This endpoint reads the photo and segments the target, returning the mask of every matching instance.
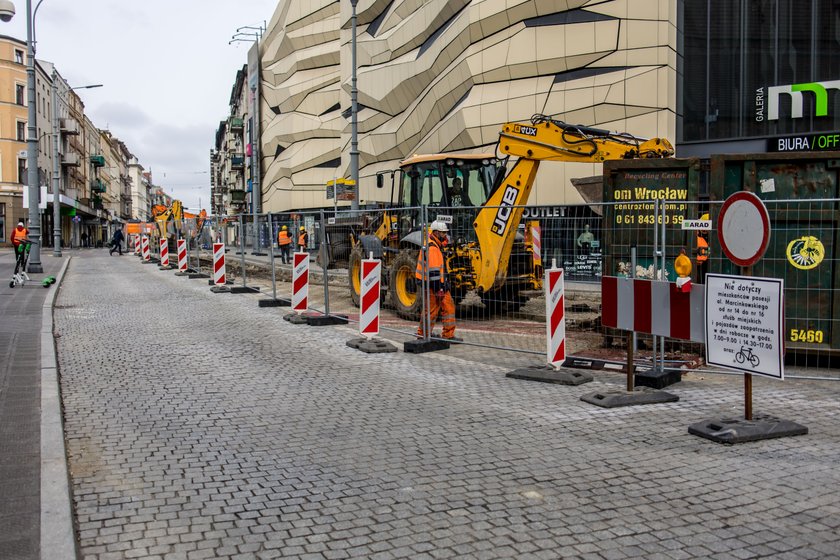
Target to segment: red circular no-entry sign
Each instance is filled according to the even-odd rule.
[[[729,196],[725,201],[719,214],[717,224],[718,239],[725,255],[735,264],[744,267],[754,265],[764,254],[770,241],[770,223],[769,214],[766,207],[760,198],[751,192],[742,191]]]

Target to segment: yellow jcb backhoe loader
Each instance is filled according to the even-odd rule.
[[[379,223],[371,223],[365,232],[354,239],[349,261],[349,284],[354,301],[358,302],[360,261],[370,253],[383,260],[382,285],[388,291],[390,303],[403,318],[417,318],[420,306],[414,275],[418,252],[423,243],[420,227],[423,222],[422,207],[427,207],[426,223],[442,214],[449,220],[452,240],[446,257],[453,298],[459,303],[469,291],[475,291],[491,312],[517,309],[528,300],[528,292],[542,288],[542,267],[534,264],[532,249],[518,229],[525,208],[541,161],[599,163],[607,160],[670,157],[675,153],[669,141],[661,138],[644,139],[628,134],[569,124],[536,114],[529,123],[504,124],[496,150],[508,157],[500,159],[493,154],[442,154],[414,156],[403,161],[398,170],[391,172],[391,209],[379,215]],[[377,187],[384,187],[384,175],[377,175]],[[453,194],[456,180],[461,182],[460,194]],[[507,172],[509,156],[518,157]],[[474,207],[480,207],[473,221]]]

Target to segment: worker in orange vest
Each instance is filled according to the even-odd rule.
[[[436,220],[431,224],[428,239],[425,258],[422,250],[418,256],[415,277],[422,288],[424,279],[428,281],[429,290],[428,295],[425,299],[428,306],[429,320],[429,326],[432,330],[436,321],[439,316],[442,324],[442,335],[444,339],[454,343],[462,342],[461,338],[455,336],[455,305],[450,292],[450,288],[447,277],[446,262],[443,254],[448,228],[445,222]],[[417,336],[422,339],[425,335],[425,317],[426,309],[421,314],[420,322],[417,332]]]
[[[288,231],[288,226],[283,225],[278,233],[278,247],[279,245],[282,264],[288,264],[290,261],[290,254],[292,239]]]
[[[298,243],[298,252],[306,252],[308,247],[308,234],[305,226],[300,226],[299,230]]]
[[[702,232],[698,232],[696,241],[697,249],[697,255],[696,260],[698,265],[702,265],[708,260],[709,256],[709,246],[708,242],[705,238],[706,234]]]
[[[16,257],[16,263],[14,273],[16,276],[25,266],[25,255],[27,247],[31,242],[28,238],[28,230],[25,226],[23,220],[21,220],[11,234],[10,239],[14,249]]]

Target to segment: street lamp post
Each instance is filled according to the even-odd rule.
[[[43,273],[40,256],[41,234],[39,206],[39,186],[37,116],[35,52],[33,33],[34,26],[31,5],[31,0],[26,0],[27,24],[27,90],[28,114],[27,167],[28,171],[27,180],[29,205],[29,236],[36,241],[32,246],[29,258],[28,271],[36,273]]]
[[[358,139],[358,127],[357,116],[358,112],[357,89],[357,18],[356,9],[358,0],[351,0],[352,11],[351,16],[351,61],[352,67],[351,74],[351,136],[350,167],[351,177],[354,182],[354,196],[351,205],[351,209],[356,212],[359,208],[360,195],[359,190],[359,162]]]
[[[58,257],[62,257],[61,244],[60,194],[60,180],[61,176],[60,167],[61,154],[60,143],[60,130],[58,84],[59,77],[57,71],[53,68],[52,76],[51,97],[53,137],[53,178],[52,182],[53,188],[53,256]],[[69,90],[80,89],[88,89],[102,87],[102,83],[93,85],[69,87]],[[62,91],[62,103],[64,101]]]

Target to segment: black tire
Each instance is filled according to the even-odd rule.
[[[739,364],[743,364],[745,361],[745,357],[743,353],[739,351],[735,356],[735,361]]]
[[[348,265],[348,284],[350,292],[350,296],[354,306],[358,307],[360,303],[361,277],[361,262],[364,258],[364,252],[361,244],[357,244],[350,253]]]
[[[9,286],[10,288],[14,288],[15,287],[15,283],[13,279],[11,282],[10,280]]]
[[[400,318],[411,320],[419,320],[422,300],[419,293],[415,275],[418,253],[416,249],[407,249],[400,252],[392,263],[389,272],[389,296],[391,304]]]

